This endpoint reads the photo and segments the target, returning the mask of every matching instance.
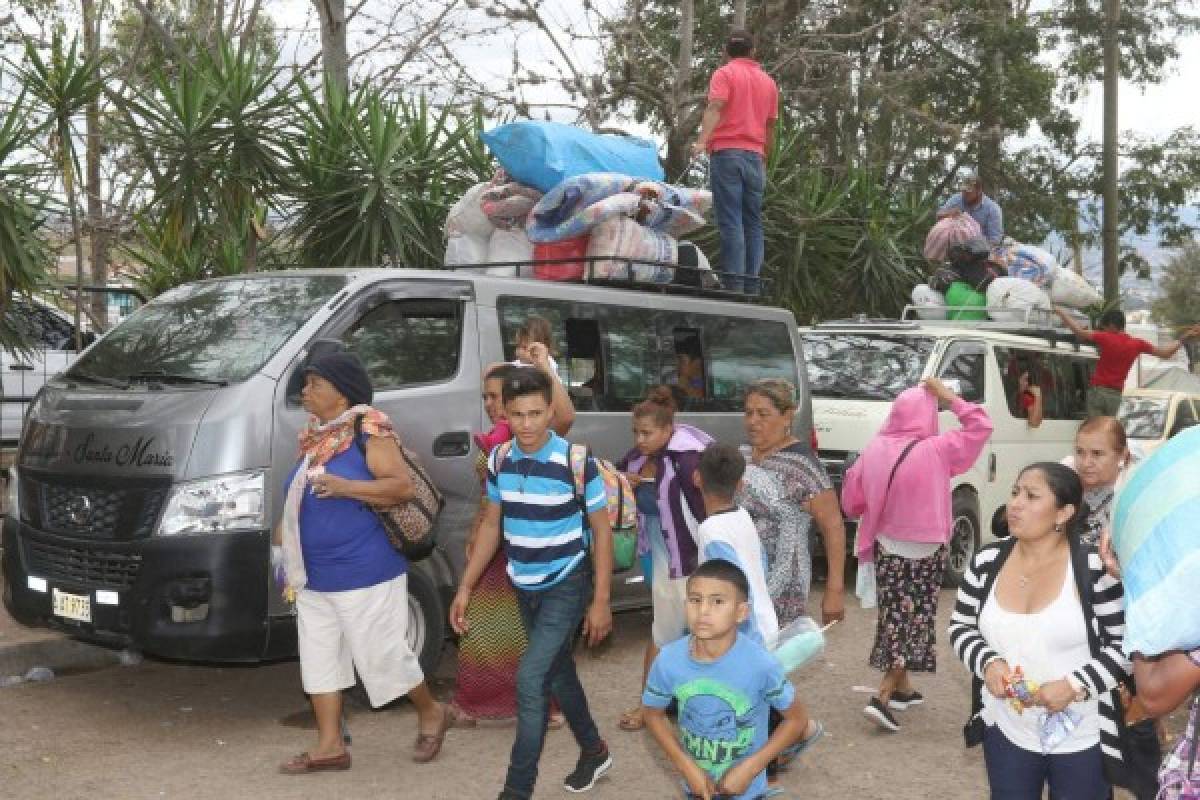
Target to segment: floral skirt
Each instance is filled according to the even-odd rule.
[[[936,672],[935,638],[937,605],[947,559],[947,551],[944,545],[928,558],[914,559],[884,553],[876,546],[876,583],[878,618],[875,639],[869,662],[870,666],[879,670],[904,669],[917,672]]]

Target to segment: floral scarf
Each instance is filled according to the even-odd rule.
[[[299,435],[299,449],[301,459],[287,491],[281,523],[284,583],[284,597],[294,603],[295,593],[306,585],[307,579],[300,539],[299,512],[303,494],[310,478],[324,471],[324,465],[351,447],[355,438],[355,420],[362,416],[361,431],[367,435],[396,436],[392,423],[383,413],[367,405],[357,405],[350,408],[333,420],[323,424],[313,415]]]

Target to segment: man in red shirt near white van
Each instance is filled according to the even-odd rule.
[[[1187,339],[1200,337],[1200,324],[1185,330],[1179,339],[1170,345],[1158,346],[1125,333],[1125,314],[1115,309],[1104,312],[1098,320],[1098,330],[1085,330],[1061,306],[1054,309],[1068,328],[1077,336],[1096,345],[1101,355],[1092,377],[1087,400],[1087,416],[1116,416],[1129,369],[1141,354],[1149,354],[1161,359],[1170,359],[1177,353]]]
[[[771,146],[778,105],[778,91],[775,83],[754,59],[755,51],[752,37],[746,30],[734,30],[724,46],[728,61],[714,73],[710,81],[707,104],[698,138],[692,147],[696,154],[710,153],[710,182],[721,245],[721,268],[723,272],[746,277],[722,277],[729,289],[757,295],[764,250],[761,213],[765,180],[765,157]]]

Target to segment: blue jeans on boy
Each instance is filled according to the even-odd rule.
[[[764,256],[764,241],[761,214],[765,181],[765,167],[763,157],[755,151],[735,149],[722,149],[712,153],[710,159],[710,179],[714,209],[720,240],[722,272],[747,277],[744,281],[740,278],[722,274],[722,281],[729,290],[757,294],[761,291],[759,278]]]
[[[1050,800],[1089,800],[1109,797],[1111,789],[1104,776],[1102,755],[1099,744],[1080,752],[1048,755],[1027,750],[1012,743],[996,725],[989,725],[984,733],[983,748],[992,800],[1042,800],[1044,787],[1048,784]]]
[[[583,564],[554,587],[540,591],[517,590],[519,608],[527,631],[528,645],[517,670],[517,730],[504,787],[526,799],[532,796],[547,729],[550,694],[554,695],[582,751],[593,752],[605,746],[588,708],[587,700],[577,674],[572,652],[573,639],[592,600],[592,581],[589,565]]]

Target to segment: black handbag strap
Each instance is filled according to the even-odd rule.
[[[919,440],[915,439],[908,443],[893,466],[885,489],[884,502],[885,508],[890,490],[898,469],[903,462],[919,442]]]

